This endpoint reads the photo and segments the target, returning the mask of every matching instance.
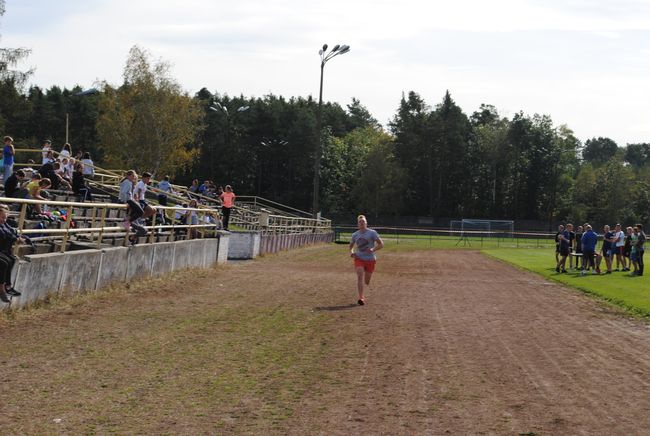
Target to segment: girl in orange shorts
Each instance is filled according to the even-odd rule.
[[[360,305],[365,305],[364,287],[369,285],[373,273],[375,268],[376,260],[375,252],[384,246],[383,242],[376,231],[367,227],[367,218],[363,215],[358,215],[358,231],[353,233],[350,244],[350,254],[354,259],[354,264],[357,277],[357,286],[359,299],[357,303]]]

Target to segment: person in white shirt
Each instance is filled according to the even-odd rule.
[[[150,205],[146,201],[146,196],[147,186],[151,180],[152,174],[148,172],[144,172],[142,175],[142,179],[136,184],[133,194],[134,200],[139,203],[144,212],[143,218],[146,219],[156,214],[156,209]]]
[[[622,230],[621,224],[616,224],[614,233],[614,237],[616,260],[616,267],[615,271],[619,271],[619,268],[622,263],[622,271],[627,271],[629,270],[626,264],[626,259],[624,255],[625,238],[625,234]]]
[[[48,154],[51,150],[51,141],[49,140],[44,140],[42,146],[43,144],[42,151],[42,164],[46,164],[48,161]]]
[[[94,164],[88,152],[85,152],[81,161],[84,165],[83,172],[84,176],[88,178],[93,178],[95,174]]]
[[[65,143],[62,150],[59,154],[60,157],[63,158],[70,158],[72,155],[71,150],[71,146],[69,143]]]

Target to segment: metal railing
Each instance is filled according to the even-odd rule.
[[[135,235],[129,228],[122,225],[127,208],[126,204],[104,203],[89,203],[9,198],[0,196],[0,203],[15,205],[20,205],[19,210],[9,213],[12,217],[17,218],[17,225],[16,229],[19,235],[42,235],[32,239],[32,241],[55,240],[60,243],[59,251],[65,252],[72,238],[79,242],[91,243],[100,249],[106,238],[119,239],[124,246],[129,245],[131,237]],[[170,220],[171,224],[156,224],[156,215],[154,215],[154,225],[142,226],[148,231],[142,242],[153,243],[163,234],[165,241],[174,241],[178,231],[185,231],[184,239],[188,238],[214,236],[219,227],[219,223],[206,223],[206,217],[212,213],[206,209],[157,206],[157,209],[164,211],[167,216],[172,215]],[[57,222],[58,228],[27,228],[30,224],[43,221],[37,218],[33,220],[28,213],[29,206],[38,205],[44,208],[58,207],[58,210],[64,210],[66,219]],[[178,222],[176,216],[179,212],[185,215],[196,214],[198,224],[185,224]]]

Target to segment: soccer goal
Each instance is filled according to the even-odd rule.
[[[470,219],[463,219],[461,220],[452,220],[450,223],[450,230],[460,238],[474,237],[493,238],[514,238],[514,221],[510,220],[492,220]]]

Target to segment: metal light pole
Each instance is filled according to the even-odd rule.
[[[323,79],[324,67],[327,61],[338,55],[344,54],[350,51],[350,46],[346,45],[336,45],[327,53],[328,45],[324,44],[322,48],[319,52],[321,59],[321,66],[319,100],[317,114],[317,138],[314,162],[313,200],[312,211],[314,219],[318,218],[319,212],[319,196],[320,174],[320,168],[322,149],[322,107]]]

